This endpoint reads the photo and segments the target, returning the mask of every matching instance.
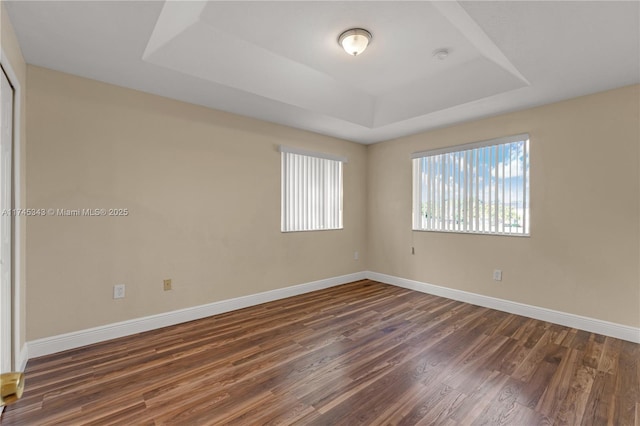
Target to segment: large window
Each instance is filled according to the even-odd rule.
[[[413,153],[413,230],[510,235],[529,235],[529,136],[525,134],[449,148]]]
[[[346,158],[323,154],[307,152],[299,149],[281,146],[279,149],[281,153],[281,171],[282,175],[281,202],[281,231],[285,232],[342,229],[343,225],[342,193],[343,183],[343,164]]]

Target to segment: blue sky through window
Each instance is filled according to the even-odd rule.
[[[529,235],[529,143],[528,138],[511,142],[464,149],[457,151],[437,153],[414,159],[414,167],[419,168],[416,176],[420,190],[413,197],[419,196],[420,200],[414,200],[414,229],[448,231]]]

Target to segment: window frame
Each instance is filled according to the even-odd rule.
[[[530,164],[530,134],[524,133],[515,135],[430,150],[416,152],[411,155],[413,172],[412,177],[412,230],[423,232],[439,232],[482,235],[492,235],[518,237],[531,237]],[[453,190],[449,185],[436,183],[436,179],[429,179],[426,183],[431,186],[432,193],[438,193],[438,199],[431,198],[445,213],[427,225],[423,217],[423,187],[425,183],[422,171],[421,159],[453,153],[463,158],[459,165],[444,163],[460,176],[454,178]],[[523,143],[522,152],[523,160],[517,162],[515,179],[521,176],[522,182],[521,221],[522,219],[521,231],[513,232],[513,222],[506,226],[504,220],[498,224],[499,215],[504,219],[506,209],[513,209],[513,183],[509,184],[509,203],[505,202],[506,180],[514,179],[511,156],[509,161],[508,176],[506,177],[504,157],[506,147],[515,143]],[[496,147],[495,162],[488,160],[489,174],[483,174],[481,179],[475,169],[480,163],[479,158],[487,153],[482,149]],[[502,199],[500,203],[502,215],[493,213],[495,198],[485,202],[485,195],[494,196],[502,191]],[[486,177],[496,181],[494,192],[492,186],[482,188],[482,200],[479,199],[481,182]],[[439,171],[444,166],[434,162],[439,176],[452,178],[450,173]],[[502,164],[502,176],[495,179],[491,173],[493,163],[496,167],[496,176],[500,176],[498,164]],[[488,205],[490,218],[495,214],[495,220],[491,219],[487,222],[484,216]],[[448,208],[452,205],[459,209],[452,214]],[[482,208],[482,223],[479,214],[473,215],[473,211],[479,212]],[[451,228],[447,226],[447,222],[451,222],[451,217],[455,218]],[[449,198],[445,201],[445,187]],[[462,214],[462,219],[454,213]],[[517,185],[514,191],[519,194]],[[503,160],[497,160],[501,154]],[[518,194],[515,199],[518,203]],[[499,154],[501,146],[503,151]],[[482,161],[487,161],[485,156]],[[517,168],[522,164],[522,169]],[[463,207],[459,206],[464,201]],[[450,201],[452,195],[454,201]],[[517,174],[521,171],[522,175]]]

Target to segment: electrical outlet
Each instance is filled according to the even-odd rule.
[[[164,291],[167,291],[172,290],[172,280],[170,279],[165,279],[163,282],[163,287]]]
[[[493,280],[498,281],[502,281],[502,270],[496,269],[493,273]]]
[[[358,251],[355,251],[354,254],[354,260],[358,260],[359,259],[359,255]]]
[[[125,284],[117,284],[119,285],[114,285],[113,290],[113,299],[125,298]]]

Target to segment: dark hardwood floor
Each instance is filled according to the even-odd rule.
[[[31,360],[27,365],[25,394],[17,404],[7,407],[1,419],[2,425],[101,424],[125,425],[292,424],[332,425],[337,424],[460,425],[501,424],[522,426],[544,424],[571,425],[638,425],[640,413],[640,345],[366,280]]]

